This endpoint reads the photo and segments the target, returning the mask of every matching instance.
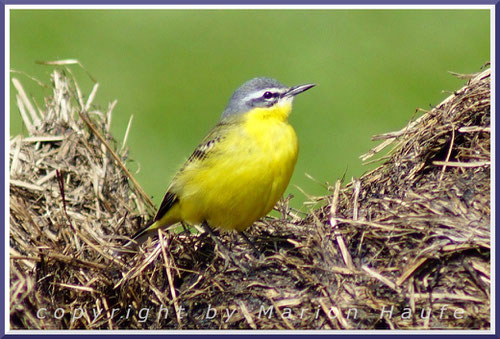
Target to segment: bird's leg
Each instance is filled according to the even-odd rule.
[[[248,269],[241,265],[241,264],[231,253],[227,248],[228,247],[224,246],[217,236],[215,235],[213,231],[208,224],[207,224],[205,220],[201,225],[204,229],[212,238],[221,251],[225,260],[224,270],[225,269],[227,269],[229,259],[237,266],[241,268],[244,271],[248,271],[246,270]]]
[[[239,232],[244,240],[248,243],[253,250],[257,258],[261,257],[262,255],[262,253],[258,250],[254,244],[243,231],[241,232]]]
[[[190,234],[191,232],[188,228],[185,223],[181,221],[182,222],[180,222],[183,229],[183,232],[187,234]]]

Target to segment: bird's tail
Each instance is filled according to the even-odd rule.
[[[150,236],[150,232],[156,229],[158,227],[154,227],[156,223],[155,221],[150,222],[144,226],[131,237],[131,240],[127,241],[123,246],[123,249],[127,250],[134,246],[139,246],[146,241],[149,236]]]
[[[162,229],[169,230],[174,228],[179,220],[175,218],[176,219],[169,218],[168,215],[156,220],[153,220],[144,226],[132,236],[130,240],[122,247],[127,250],[132,247],[139,246],[143,243],[150,237],[154,236],[156,231],[161,228]]]
[[[154,219],[143,227],[131,237],[131,239],[122,247],[126,250],[133,246],[138,246],[145,242],[149,236],[151,236],[154,231],[160,228],[164,228],[175,224],[181,220],[179,216],[178,203],[177,205],[178,200],[176,195],[170,192],[167,192],[159,209]]]

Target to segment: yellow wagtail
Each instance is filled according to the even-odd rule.
[[[218,123],[207,135],[174,177],[154,219],[132,237],[133,242],[142,242],[152,231],[181,222],[192,224],[200,224],[211,234],[210,227],[232,230],[243,231],[270,212],[282,195],[288,184],[297,160],[298,150],[298,141],[294,129],[287,121],[292,109],[292,101],[296,95],[312,88],[314,84],[287,87],[273,79],[261,77],[249,80],[234,92]]]

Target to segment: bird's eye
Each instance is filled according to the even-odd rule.
[[[273,93],[272,93],[268,91],[264,93],[263,97],[266,99],[271,99],[273,97]]]

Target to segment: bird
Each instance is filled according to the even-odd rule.
[[[130,243],[141,244],[156,231],[181,222],[193,225],[200,225],[213,236],[212,228],[238,231],[248,240],[243,232],[257,220],[267,215],[281,198],[291,178],[298,156],[299,144],[295,130],[288,121],[295,96],[312,88],[316,84],[307,84],[290,87],[284,85],[274,79],[266,77],[258,77],[247,81],[234,91],[217,124],[213,127],[187,160],[174,176],[154,219],[131,237]]]

